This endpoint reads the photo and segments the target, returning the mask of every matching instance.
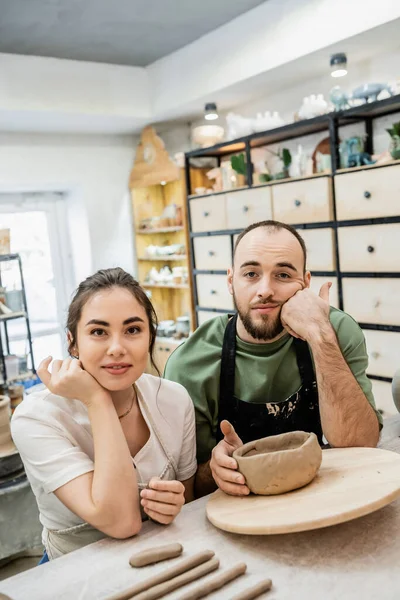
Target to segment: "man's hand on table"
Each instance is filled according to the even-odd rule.
[[[250,493],[249,489],[245,484],[245,478],[237,470],[238,466],[236,460],[231,457],[235,450],[243,445],[243,443],[236,433],[233,427],[227,420],[221,421],[221,431],[225,437],[213,448],[210,464],[211,472],[216,483],[221,490],[228,494],[238,496],[244,496]]]

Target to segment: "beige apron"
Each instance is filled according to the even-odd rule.
[[[51,560],[107,537],[104,533],[96,529],[88,523],[83,523],[72,527],[60,530],[54,530],[44,529],[44,543],[49,559]],[[160,432],[155,424],[149,409],[137,387],[135,386],[138,399],[150,430],[150,436],[154,434],[165,454],[167,458],[167,462],[161,473],[157,476],[161,479],[170,480],[175,479],[178,468],[175,460],[170,453],[162,438]],[[147,487],[149,482],[140,481],[140,472],[136,467],[136,473],[138,477],[138,486],[139,492]],[[142,506],[140,506],[142,521],[149,518],[144,512]]]

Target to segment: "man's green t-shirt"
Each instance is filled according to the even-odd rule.
[[[168,359],[164,374],[165,378],[180,383],[186,388],[194,403],[196,416],[197,459],[200,464],[207,461],[216,442],[215,434],[218,424],[219,385],[221,354],[224,334],[228,319],[228,314],[208,320],[194,332],[185,343],[179,346]],[[253,344],[242,341],[237,335],[235,383],[235,396],[246,402],[264,403],[284,401],[299,390],[301,383],[292,336],[285,334],[275,342],[263,344]],[[376,411],[371,383],[366,374],[368,359],[364,335],[358,324],[346,313],[331,307],[330,314],[330,321],[336,333],[342,353],[347,363],[369,402],[374,409],[381,425],[383,417]]]

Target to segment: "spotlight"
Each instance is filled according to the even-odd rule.
[[[213,120],[218,119],[217,106],[215,103],[207,103],[205,106],[205,119],[208,120]]]
[[[341,77],[347,75],[347,58],[345,53],[338,53],[331,55],[330,62],[331,72],[331,76],[336,78]]]

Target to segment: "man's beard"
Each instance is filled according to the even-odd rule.
[[[284,329],[280,319],[281,312],[280,308],[278,315],[274,317],[267,315],[259,315],[262,321],[258,323],[254,323],[252,317],[252,309],[249,309],[245,312],[240,309],[236,300],[235,294],[233,291],[233,298],[235,307],[246,331],[253,339],[268,341],[277,337]],[[263,302],[259,302],[258,304],[263,304]],[[266,305],[267,302],[263,301]]]

